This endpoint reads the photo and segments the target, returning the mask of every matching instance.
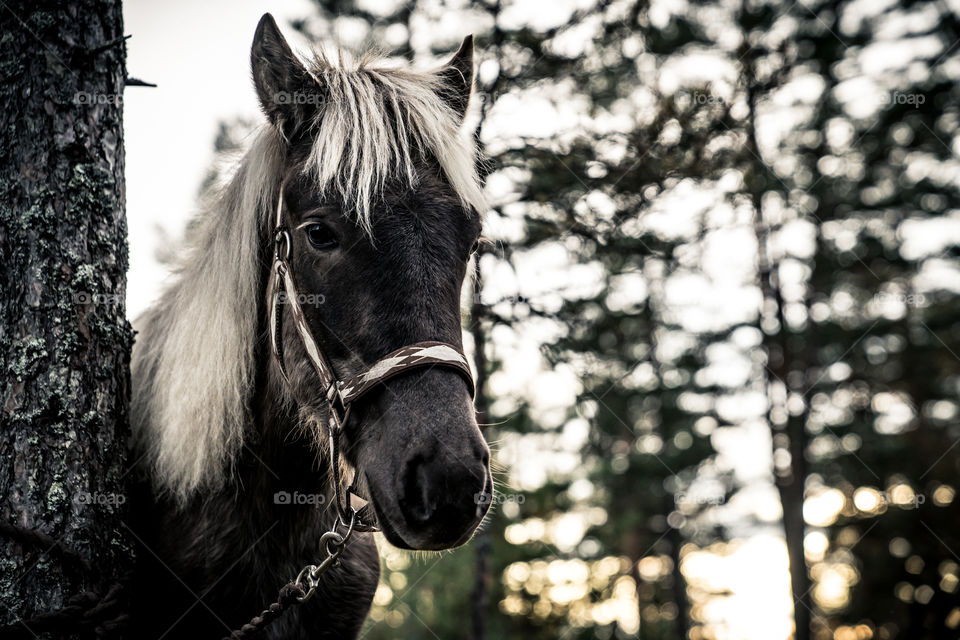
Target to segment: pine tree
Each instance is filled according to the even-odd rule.
[[[946,69],[955,59],[956,14],[927,2],[857,11],[850,2],[822,2],[813,4],[744,5],[739,19],[749,38],[742,54],[753,124],[765,109],[769,114],[802,81],[814,93],[795,97],[791,107],[801,114],[792,131],[781,137],[775,148],[751,147],[753,174],[748,183],[758,216],[767,269],[761,275],[771,312],[765,323],[769,379],[780,391],[772,395],[771,415],[781,488],[791,556],[798,637],[808,633],[875,633],[879,637],[948,637],[960,618],[952,598],[957,578],[951,526],[956,433],[949,428],[956,405],[956,322],[948,316],[954,296],[946,282],[922,277],[932,264],[956,272],[956,248],[948,239],[932,254],[911,250],[912,225],[933,224],[956,204],[958,184],[946,177],[955,161],[950,146],[956,134],[956,83]],[[903,45],[913,58],[880,74],[870,68],[876,50]],[[837,513],[801,519],[804,503],[823,504],[824,496],[839,496]],[[794,239],[800,233],[810,237],[809,250]],[[940,46],[917,46],[925,36]],[[809,558],[811,582],[804,573]]]

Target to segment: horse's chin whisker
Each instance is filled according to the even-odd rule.
[[[504,420],[498,422],[482,423],[478,423],[478,427],[494,427],[501,426],[509,422],[509,418],[505,418]]]
[[[496,479],[502,477],[507,477],[510,471],[508,467],[504,464],[491,461],[491,473]]]

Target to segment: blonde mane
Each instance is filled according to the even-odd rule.
[[[305,169],[313,174],[321,193],[334,193],[344,201],[355,203],[359,224],[369,232],[371,228],[371,204],[388,179],[404,179],[413,187],[416,182],[415,169],[417,157],[425,151],[437,159],[452,187],[466,205],[482,212],[485,207],[483,192],[475,169],[476,151],[472,138],[461,133],[460,118],[439,96],[443,88],[437,75],[386,66],[383,61],[368,55],[355,62],[341,51],[335,61],[318,52],[309,71],[324,88],[324,105],[314,122],[314,144]]]
[[[133,351],[131,420],[137,452],[150,466],[156,488],[183,500],[200,488],[217,488],[225,482],[252,423],[251,406],[256,369],[255,357],[264,287],[260,257],[270,236],[273,211],[287,160],[287,145],[275,127],[266,125],[255,136],[232,177],[206,205],[167,288],[155,304],[135,322],[139,334]],[[309,70],[325,89],[325,98],[311,129],[312,145],[303,170],[314,180],[319,193],[350,203],[358,224],[370,233],[374,203],[388,182],[402,181],[416,188],[416,165],[424,153],[435,158],[464,204],[482,213],[486,208],[475,166],[476,152],[472,138],[461,131],[460,118],[441,98],[438,75],[393,68],[369,56],[352,63],[342,54],[334,61],[319,53]]]

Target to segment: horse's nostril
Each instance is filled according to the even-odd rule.
[[[419,534],[437,540],[452,543],[474,528],[489,504],[489,486],[486,462],[480,467],[480,456],[467,466],[460,459],[448,459],[442,455],[429,458],[416,457],[407,464],[404,473],[400,505],[408,525],[418,530]]]
[[[429,470],[429,463],[420,459],[415,459],[408,464],[403,490],[404,504],[408,519],[419,524],[428,522],[433,516],[437,508],[436,490],[431,491],[431,480]]]

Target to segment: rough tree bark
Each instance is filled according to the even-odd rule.
[[[87,590],[99,592],[130,567],[132,549],[122,523],[128,423],[129,355],[133,334],[126,318],[124,300],[127,263],[122,122],[122,97],[126,73],[120,0],[21,0],[0,6],[0,344],[0,523],[41,532],[88,559],[93,571],[57,554],[58,547],[13,540],[9,532],[0,532],[0,626],[18,623],[62,607],[71,596]],[[20,632],[28,637],[55,637],[41,627]]]

